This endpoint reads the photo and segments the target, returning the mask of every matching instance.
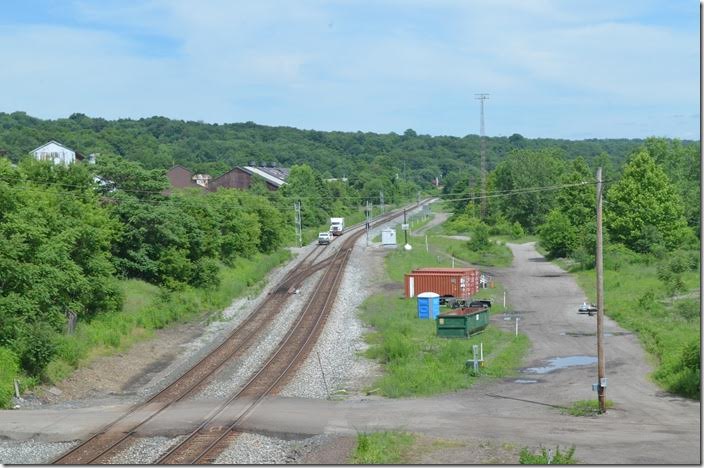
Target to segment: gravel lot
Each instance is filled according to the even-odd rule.
[[[49,462],[57,457],[77,444],[77,442],[67,442],[49,443],[30,439],[19,442],[11,440],[0,440],[0,464],[43,464]]]

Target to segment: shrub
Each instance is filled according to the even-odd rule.
[[[25,328],[15,342],[14,347],[19,357],[22,368],[33,375],[40,375],[45,367],[56,353],[56,333],[47,325],[42,323]]]
[[[533,453],[527,448],[522,449],[519,456],[519,464],[536,464],[541,465],[554,464],[558,465],[563,464],[575,464],[577,463],[574,457],[575,447],[573,446],[566,452],[561,452],[559,446],[557,446],[551,458],[548,449],[541,447],[539,453]]]
[[[469,248],[476,251],[481,251],[486,249],[491,246],[491,242],[489,238],[489,228],[486,224],[479,222],[474,228],[472,232],[472,239],[468,243]]]
[[[14,391],[14,380],[19,372],[19,360],[16,354],[8,348],[0,347],[0,407],[7,407],[11,401]]]
[[[517,239],[521,238],[525,236],[525,232],[521,224],[516,221],[511,227],[510,235],[512,239]]]

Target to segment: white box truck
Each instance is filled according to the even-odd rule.
[[[337,236],[342,235],[342,234],[344,230],[344,218],[338,217],[333,217],[331,218],[330,219],[330,230],[333,234],[333,236]]]

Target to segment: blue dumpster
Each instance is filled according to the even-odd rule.
[[[417,295],[418,319],[435,319],[439,314],[439,308],[440,306],[439,301],[440,297],[439,294],[432,292],[424,292]]]

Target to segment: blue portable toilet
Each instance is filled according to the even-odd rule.
[[[417,295],[418,319],[435,319],[439,314],[439,294],[432,292],[424,292]]]

